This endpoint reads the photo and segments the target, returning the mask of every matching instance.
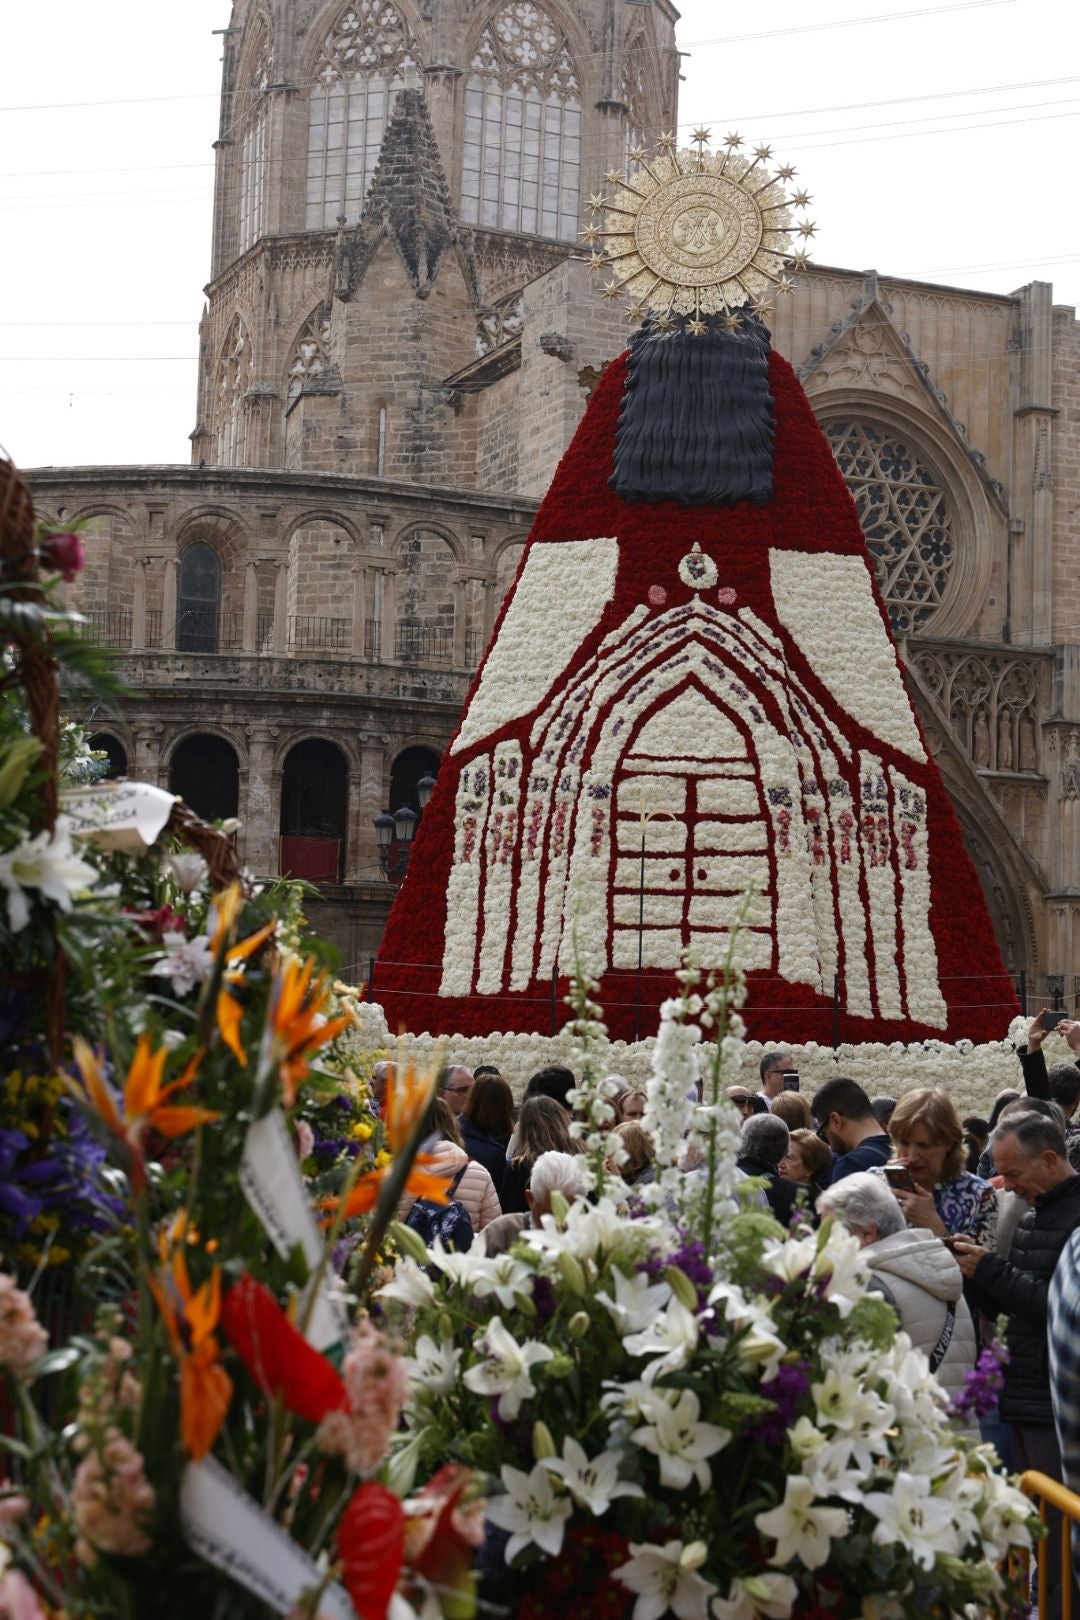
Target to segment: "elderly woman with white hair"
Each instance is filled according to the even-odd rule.
[[[890,1301],[913,1344],[926,1353],[932,1370],[949,1393],[958,1394],[977,1354],[975,1330],[963,1293],[963,1280],[958,1265],[942,1240],[923,1228],[908,1228],[899,1204],[884,1180],[867,1172],[858,1172],[829,1187],[817,1200],[820,1218],[835,1217],[859,1240],[871,1270],[871,1287]]]

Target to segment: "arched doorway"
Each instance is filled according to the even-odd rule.
[[[126,751],[118,739],[108,733],[98,733],[91,736],[88,744],[91,750],[106,754],[108,761],[108,768],[104,778],[108,780],[126,776],[128,772],[128,761]]]
[[[236,753],[230,744],[222,738],[208,734],[197,734],[184,739],[175,750],[170,761],[170,791],[179,796],[202,819],[212,821],[236,817],[239,804],[239,767]]]
[[[282,780],[280,832],[280,868],[282,875],[304,879],[314,883],[339,883],[343,877],[348,809],[348,766],[340,748],[326,740],[314,738],[296,744],[285,757]]]

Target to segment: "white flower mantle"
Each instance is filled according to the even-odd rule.
[[[837,1051],[814,1042],[782,1048],[791,1052],[800,1075],[802,1092],[809,1098],[829,1080],[842,1075],[856,1080],[871,1096],[882,1094],[897,1097],[913,1089],[937,1085],[947,1090],[961,1116],[972,1112],[987,1117],[998,1092],[1005,1087],[1024,1088],[1015,1048],[1025,1040],[1028,1020],[1018,1018],[1003,1041],[974,1045],[970,1042],[879,1043],[843,1044]],[[551,1036],[495,1031],[486,1036],[404,1035],[394,1042],[377,1005],[366,1009],[369,1033],[381,1033],[380,1044],[426,1063],[437,1055],[473,1067],[481,1063],[496,1063],[519,1097],[529,1077],[546,1064],[575,1064],[575,1040],[567,1033]],[[607,1069],[643,1086],[651,1074],[655,1037],[637,1042],[610,1041],[606,1051]],[[755,1040],[742,1047],[742,1067],[728,1076],[728,1084],[740,1080],[756,1089],[758,1062],[767,1047]],[[1069,1050],[1061,1038],[1052,1034],[1045,1048],[1048,1062],[1066,1059]]]

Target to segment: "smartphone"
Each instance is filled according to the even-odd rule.
[[[1043,1029],[1048,1031],[1053,1029],[1070,1016],[1067,1010],[1059,1010],[1057,1011],[1045,1011],[1041,1016],[1041,1025]]]
[[[896,1164],[886,1164],[884,1168],[884,1175],[891,1189],[897,1191],[916,1192],[917,1188],[909,1170],[904,1165]]]
[[[783,1074],[783,1089],[786,1091],[799,1091],[799,1076],[798,1072],[792,1071],[785,1071]]]

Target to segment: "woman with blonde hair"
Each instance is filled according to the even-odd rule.
[[[612,1174],[619,1175],[628,1186],[651,1181],[653,1177],[652,1169],[654,1154],[652,1141],[636,1120],[628,1120],[614,1128],[610,1135],[620,1137],[625,1153],[625,1158],[621,1167],[615,1165],[614,1158],[607,1158],[606,1167]]]
[[[780,1162],[779,1169],[781,1176],[806,1188],[812,1210],[816,1199],[827,1185],[832,1163],[831,1151],[812,1129],[797,1128],[790,1131],[789,1151]]]
[[[965,1169],[964,1127],[947,1092],[939,1088],[922,1088],[902,1095],[888,1124],[894,1155],[888,1164],[871,1171],[888,1182],[903,1210],[908,1226],[927,1230],[940,1238],[962,1234],[980,1247],[995,1250],[999,1204],[992,1184]]]
[[[525,1196],[534,1163],[543,1153],[551,1151],[574,1153],[581,1152],[578,1142],[570,1134],[570,1116],[562,1105],[550,1097],[535,1095],[524,1101],[517,1124],[514,1156],[507,1164],[500,1191],[500,1199],[504,1213],[523,1212],[528,1208]]]
[[[772,1100],[771,1111],[774,1116],[783,1120],[791,1132],[812,1129],[812,1116],[809,1103],[801,1093],[790,1091],[782,1091]]]

